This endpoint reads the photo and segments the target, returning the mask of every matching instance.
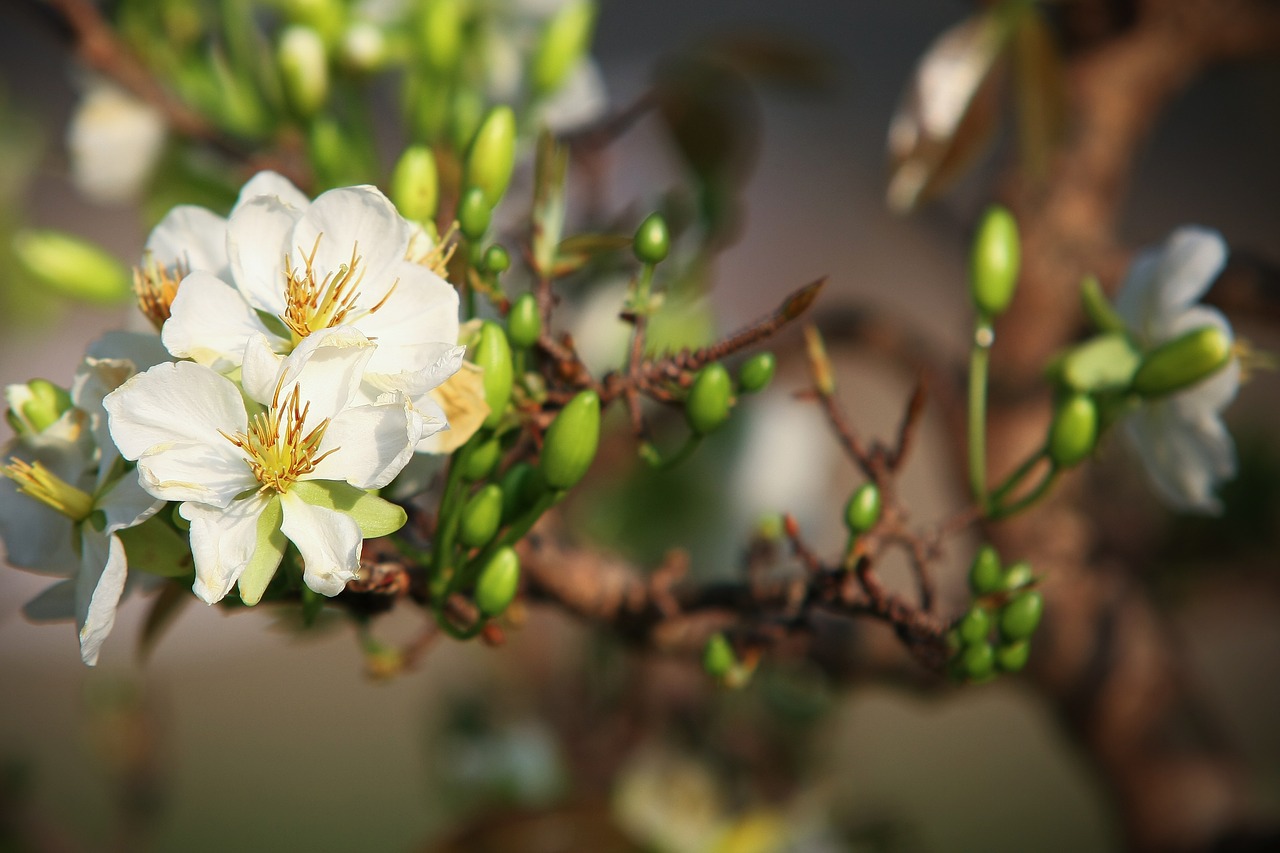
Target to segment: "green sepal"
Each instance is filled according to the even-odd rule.
[[[194,566],[188,540],[156,515],[141,525],[117,531],[126,553],[129,569],[163,577],[180,578],[192,573]]]
[[[350,517],[357,523],[364,538],[374,538],[388,535],[400,529],[407,521],[407,515],[403,508],[371,493],[342,481],[318,480],[307,480],[294,483],[290,488],[291,493],[310,505],[338,511]]]
[[[258,603],[275,573],[282,559],[288,542],[281,528],[283,520],[283,509],[279,496],[275,495],[266,504],[257,522],[257,544],[251,559],[238,580],[239,596],[245,605],[252,606]]]
[[[1108,333],[1096,337],[1069,352],[1062,360],[1059,368],[1062,382],[1074,390],[1089,393],[1127,389],[1142,361],[1142,356],[1134,347],[1126,335],[1119,333]]]
[[[1081,282],[1081,297],[1084,311],[1099,332],[1123,332],[1125,328],[1124,322],[1117,313],[1104,292],[1096,276],[1089,275]]]

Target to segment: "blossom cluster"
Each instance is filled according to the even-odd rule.
[[[463,386],[480,381],[472,371],[461,371],[457,291],[431,266],[430,240],[374,186],[331,189],[312,201],[283,177],[264,171],[247,182],[227,219],[195,206],[177,206],[153,230],[134,280],[139,304],[155,333],[113,333],[91,347],[68,393],[41,381],[9,388],[8,401],[17,436],[6,451],[7,476],[0,485],[0,529],[14,565],[68,577],[26,607],[32,618],[77,618],[84,662],[94,664],[126,586],[156,575],[194,576],[193,592],[212,605],[236,589],[246,605],[260,600],[292,545],[304,584],[317,594],[336,596],[358,572],[362,539],[391,533],[406,520],[402,509],[376,496],[417,453],[440,449],[437,434],[448,428],[450,401],[476,396],[464,387],[447,393],[442,386],[456,374]]]

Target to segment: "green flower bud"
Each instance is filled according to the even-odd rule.
[[[425,145],[414,145],[405,149],[397,163],[391,177],[391,199],[404,218],[426,224],[434,218],[438,202],[438,176],[436,160],[432,151]]]
[[[998,316],[1006,310],[1013,296],[1019,273],[1020,261],[1020,246],[1017,222],[1006,208],[994,205],[986,211],[975,238],[971,260],[971,295],[980,313],[988,318]]]
[[[479,548],[489,543],[499,529],[502,513],[503,495],[500,485],[489,483],[472,496],[463,509],[458,530],[459,539],[465,547]]]
[[[478,340],[473,351],[473,362],[483,369],[483,383],[485,399],[490,408],[490,412],[483,425],[489,428],[495,427],[501,420],[510,399],[513,381],[513,368],[510,346],[502,327],[491,321],[485,321],[481,326]]]
[[[733,403],[732,392],[732,381],[726,368],[718,362],[714,362],[702,368],[695,377],[685,402],[686,420],[696,435],[705,435],[717,429],[727,420]]]
[[[497,437],[492,437],[469,449],[462,475],[465,479],[474,482],[487,479],[497,464],[501,456],[501,445]]]
[[[633,251],[637,259],[644,264],[655,265],[661,262],[667,257],[669,250],[669,235],[665,220],[661,214],[655,212],[649,215],[638,228],[633,239]]]
[[[474,242],[480,241],[488,229],[492,215],[492,207],[486,200],[483,189],[473,187],[464,193],[459,203],[457,217],[460,231],[467,240]]]
[[[721,633],[717,632],[709,638],[704,648],[703,657],[703,668],[711,676],[718,679],[724,679],[738,664],[733,648],[725,636]]]
[[[985,641],[989,634],[992,624],[989,612],[981,606],[973,605],[958,624],[957,629],[959,637],[963,645],[973,645]]]
[[[486,251],[483,260],[484,267],[488,272],[496,275],[504,272],[510,268],[511,259],[509,254],[505,247],[498,244],[493,244]]]
[[[1022,560],[1014,563],[1005,571],[1000,583],[1000,591],[1012,592],[1023,588],[1031,584],[1034,580],[1033,570],[1029,562]]]
[[[490,208],[496,206],[506,191],[514,168],[516,133],[516,119],[512,108],[500,104],[491,110],[475,135],[466,163],[466,182],[469,187],[480,187]]]
[[[590,43],[596,14],[596,4],[590,0],[572,0],[560,7],[543,32],[533,60],[531,78],[535,95],[544,96],[554,92],[563,85],[569,74],[586,53]]]
[[[995,652],[991,643],[984,641],[965,647],[960,656],[959,661],[960,670],[968,680],[978,682],[986,680],[995,673]]]
[[[857,534],[864,533],[872,528],[879,520],[882,508],[881,494],[877,486],[873,483],[865,483],[856,490],[850,498],[846,506],[845,517],[846,524],[852,533]]]
[[[385,35],[380,27],[367,21],[357,21],[347,28],[342,35],[340,45],[340,55],[345,66],[356,72],[369,73],[377,71],[387,62],[388,53]]]
[[[1216,326],[1204,326],[1162,344],[1146,354],[1133,379],[1132,390],[1146,398],[1160,397],[1177,392],[1196,384],[1214,374],[1226,366],[1232,357],[1231,342],[1227,335]]]
[[[456,89],[453,94],[447,118],[450,124],[450,134],[455,148],[459,151],[467,151],[486,117],[487,102],[480,91],[467,87]]]
[[[1033,590],[1015,596],[1001,608],[998,619],[1000,635],[1005,641],[1016,641],[1029,639],[1034,633],[1043,613],[1043,598],[1039,592]]]
[[[328,62],[323,39],[313,28],[299,25],[293,25],[286,28],[282,34],[277,48],[277,60],[285,93],[291,107],[298,116],[305,119],[315,115],[326,102],[329,92]]]
[[[763,352],[752,356],[744,362],[739,372],[738,378],[739,386],[744,392],[753,393],[761,391],[767,387],[773,379],[776,369],[776,358],[772,352]]]
[[[440,71],[448,71],[456,65],[463,42],[463,31],[465,20],[465,0],[430,0],[423,11],[420,32],[421,45],[424,57],[431,68]]]
[[[999,591],[1003,588],[1004,576],[999,556],[993,547],[984,544],[978,551],[972,563],[969,575],[969,585],[974,594],[980,596],[988,595]]]
[[[1049,458],[1059,467],[1072,467],[1088,457],[1096,445],[1099,419],[1097,406],[1093,399],[1087,395],[1077,394],[1067,398],[1059,404],[1050,428],[1048,443]]]
[[[1024,668],[1029,658],[1030,650],[1030,644],[1026,639],[1012,643],[1002,644],[996,649],[995,658],[997,667],[1003,672],[1018,672]]]
[[[1088,393],[1121,390],[1129,386],[1141,362],[1141,354],[1134,348],[1127,335],[1117,332],[1099,335],[1074,348],[1063,357],[1059,365],[1059,372],[1062,381],[1073,390]]]
[[[283,7],[290,23],[306,26],[314,30],[329,44],[337,37],[345,23],[345,11],[341,0],[287,0]]]
[[[502,519],[504,523],[512,521],[522,512],[535,504],[543,489],[541,475],[534,466],[527,462],[517,462],[504,475],[501,482],[503,497]]]
[[[521,348],[531,347],[538,339],[541,332],[541,319],[536,297],[531,293],[525,292],[512,303],[507,319],[508,333],[514,345]]]
[[[474,595],[474,600],[481,613],[488,617],[494,617],[504,612],[514,599],[518,590],[520,570],[519,559],[511,547],[503,547],[493,554],[482,570],[477,580]]]
[[[597,393],[588,390],[580,392],[561,411],[546,432],[541,460],[543,478],[549,488],[556,490],[565,490],[577,484],[586,473],[596,454],[600,429],[600,402]]]
[[[18,384],[8,386],[5,390],[5,396],[10,416],[10,422],[16,433],[29,436],[41,433],[55,422],[73,406],[68,391],[44,379],[34,379],[24,385]]]
[[[12,246],[15,258],[24,271],[40,283],[65,296],[96,303],[108,304],[126,301],[132,294],[132,276],[117,259],[96,245],[61,232],[49,230],[23,230],[14,235]]]

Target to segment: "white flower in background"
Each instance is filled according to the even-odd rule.
[[[72,179],[77,189],[97,203],[120,203],[129,201],[137,195],[149,179],[163,149],[166,131],[163,117],[156,109],[109,83],[95,80],[81,99],[69,125],[67,140],[70,157]]]
[[[242,389],[207,367],[189,362],[162,364],[132,379],[105,399],[112,436],[124,457],[137,461],[142,487],[159,499],[183,502],[179,513],[191,523],[190,538],[196,573],[194,593],[209,604],[221,600],[239,581],[241,597],[250,605],[258,600],[282,559],[285,538],[294,542],[304,561],[304,581],[310,589],[328,596],[337,595],[358,571],[361,540],[369,534],[334,496],[335,490],[353,500],[366,497],[362,490],[384,487],[406,464],[419,438],[420,424],[401,397],[374,405],[352,405],[367,365],[378,348],[352,327],[338,327],[307,336],[286,359],[277,358],[266,335],[257,335],[244,350]]]
[[[458,370],[464,349],[458,346],[458,297],[455,289],[427,267],[406,259],[413,229],[381,192],[368,185],[327,191],[312,202],[278,176],[271,176],[279,191],[250,197],[248,185],[228,220],[226,243],[230,282],[210,272],[195,270],[183,279],[161,337],[170,353],[226,373],[243,363],[247,341],[263,335],[272,351],[283,356],[293,351],[313,334],[340,326],[352,326],[378,344],[367,364],[359,396],[372,404],[385,394],[404,394],[412,403],[425,435],[445,427],[444,414],[428,393]]]
[[[1150,478],[1160,495],[1174,508],[1207,513],[1220,513],[1222,506],[1214,492],[1218,484],[1236,474],[1234,443],[1221,418],[1221,412],[1235,398],[1241,379],[1240,361],[1234,357],[1223,369],[1188,389],[1167,398],[1147,401],[1124,421],[1125,432],[1139,454]],[[1134,338],[1145,350],[1205,326],[1217,327],[1232,341],[1232,327],[1218,309],[1197,304],[1222,269],[1228,252],[1220,234],[1203,228],[1185,227],[1174,232],[1162,248],[1145,251],[1134,261],[1115,304]]]
[[[603,76],[598,66],[590,57],[586,57],[575,66],[560,89],[536,107],[539,122],[555,134],[563,135],[591,124],[603,117],[608,109],[608,97]]]

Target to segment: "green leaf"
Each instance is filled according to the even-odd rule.
[[[1061,377],[1068,386],[1077,391],[1093,393],[1111,390],[1122,390],[1128,387],[1141,362],[1141,356],[1123,333],[1109,333],[1095,337],[1068,353],[1061,362]]]
[[[193,573],[193,559],[187,539],[158,517],[154,517],[141,525],[118,531],[117,534],[125,548],[129,569],[169,578],[181,578]]]
[[[310,505],[339,511],[351,517],[359,525],[363,538],[373,538],[388,535],[401,528],[407,522],[407,515],[402,508],[371,493],[341,481],[310,480],[294,483],[290,492]]]
[[[283,511],[279,496],[273,496],[267,504],[257,522],[257,544],[252,557],[239,579],[238,586],[241,599],[245,605],[252,606],[258,603],[280,564],[288,541],[282,531]]]

